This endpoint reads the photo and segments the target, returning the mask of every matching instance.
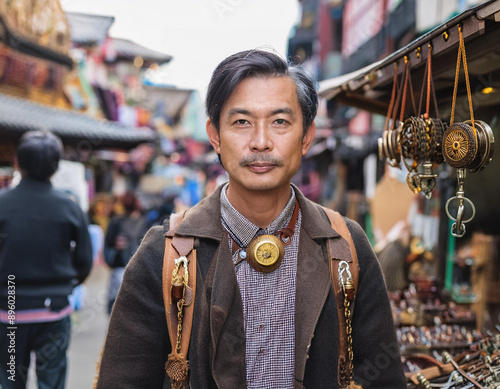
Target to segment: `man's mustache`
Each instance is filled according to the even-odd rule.
[[[241,167],[247,166],[256,163],[266,163],[274,165],[280,167],[284,166],[284,161],[280,159],[271,156],[271,155],[263,153],[258,153],[260,154],[253,154],[242,158],[239,163]]]

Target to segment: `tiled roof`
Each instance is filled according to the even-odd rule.
[[[91,45],[100,44],[104,42],[108,33],[108,31],[115,19],[111,16],[96,15],[70,12],[65,12],[66,16],[70,26],[71,36],[72,43],[83,45]]]
[[[67,66],[68,68],[72,68],[73,64],[73,59],[66,55],[41,45],[9,30],[7,25],[0,15],[0,41],[2,41],[14,50],[27,54],[31,56],[54,62]]]
[[[142,143],[157,141],[157,133],[146,127],[139,128],[127,127],[111,121],[95,119],[83,114],[72,111],[46,106],[26,100],[5,95],[0,93],[0,134],[4,133],[13,136],[19,136],[24,132],[43,128],[51,131],[61,137],[63,141],[70,143],[86,142],[84,147],[96,149],[109,148],[115,148],[130,149]]]
[[[139,56],[142,57],[145,62],[155,62],[159,64],[163,64],[169,62],[173,57],[170,55],[166,54],[147,48],[129,40],[118,38],[113,38],[114,47],[116,54],[118,58],[124,58],[133,61],[135,57]]]

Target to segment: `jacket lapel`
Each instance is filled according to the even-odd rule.
[[[333,238],[340,250],[341,251],[349,250],[348,243],[342,239],[338,233],[333,230],[327,217],[318,205],[305,198],[295,186],[294,186],[301,209],[302,217],[298,256],[297,261],[295,323],[295,383],[299,388],[304,377],[306,363],[313,334],[328,295],[332,287],[331,283],[325,243],[326,239]]]
[[[246,388],[246,365],[245,360],[246,342],[242,301],[237,282],[232,256],[229,247],[227,235],[225,241],[223,240],[219,248],[216,258],[210,309],[210,327],[212,351],[212,362],[214,379],[220,388]]]
[[[220,186],[212,195],[206,198],[187,212],[177,231],[178,235],[193,236],[197,238],[206,238],[215,240],[219,242],[219,247],[213,259],[209,258],[202,259],[203,253],[198,253],[198,260],[209,260],[214,267],[213,278],[207,277],[207,288],[211,289],[209,310],[210,322],[211,367],[214,380],[219,388],[246,388],[246,366],[245,362],[246,342],[244,328],[243,309],[234,266],[228,242],[228,236],[221,224],[220,201]]]
[[[325,262],[321,246],[315,243],[305,230],[302,228],[299,243],[296,282],[295,333],[295,378],[301,382],[303,379],[307,355],[309,351],[310,344],[315,327],[330,289],[330,279],[328,266]]]

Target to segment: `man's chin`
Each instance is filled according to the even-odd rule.
[[[254,182],[251,184],[246,186],[247,189],[251,191],[258,192],[262,192],[277,191],[280,186],[276,184],[276,182],[272,181],[274,182]]]

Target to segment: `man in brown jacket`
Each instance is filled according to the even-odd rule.
[[[329,272],[328,240],[340,253],[348,244],[332,227],[322,207],[305,198],[291,180],[314,139],[318,100],[313,80],[299,67],[290,66],[277,55],[260,49],[236,53],[222,61],[214,72],[207,93],[207,134],[229,176],[229,181],[187,212],[177,231],[179,236],[193,237],[197,254],[196,283],[193,324],[189,347],[189,384],[193,388],[338,388],[339,324],[335,296]],[[168,221],[163,227],[152,227],[126,269],[124,280],[112,313],[97,384],[97,388],[170,388],[164,366],[171,349],[162,294],[162,274],[165,234],[170,229]],[[397,389],[406,386],[385,285],[377,258],[358,223],[345,219],[355,245],[360,268],[358,288],[352,318],[354,380],[364,388]]]

